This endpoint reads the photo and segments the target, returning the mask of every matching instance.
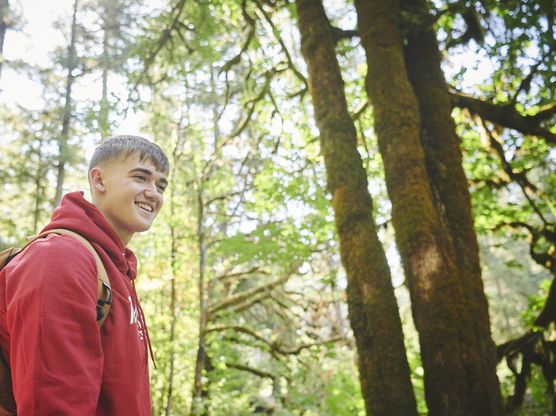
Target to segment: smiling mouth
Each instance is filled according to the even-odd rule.
[[[135,204],[140,208],[148,212],[153,212],[153,208],[147,204],[143,203],[137,202]]]

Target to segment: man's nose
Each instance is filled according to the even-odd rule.
[[[160,195],[158,191],[157,185],[154,183],[149,183],[145,190],[145,195],[150,199],[155,200],[160,198]]]

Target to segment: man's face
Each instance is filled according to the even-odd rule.
[[[138,154],[133,154],[126,158],[107,162],[98,167],[91,170],[92,184],[96,189],[98,196],[95,203],[101,212],[119,236],[124,245],[128,243],[134,233],[148,230],[163,205],[163,193],[168,183],[165,174],[157,170],[153,163],[148,159],[140,162]],[[95,179],[95,175],[100,175],[100,180]]]

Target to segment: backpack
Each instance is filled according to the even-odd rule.
[[[0,252],[0,270],[4,268],[13,258],[36,240],[44,237],[49,234],[62,234],[69,235],[78,240],[93,256],[95,260],[98,275],[97,313],[97,323],[100,328],[108,316],[112,300],[112,294],[109,280],[106,271],[98,254],[89,241],[79,234],[69,230],[63,229],[52,229],[33,237],[21,248],[10,248]],[[15,401],[13,395],[10,369],[8,364],[0,350],[0,416],[12,416],[17,414]]]

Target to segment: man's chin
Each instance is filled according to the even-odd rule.
[[[146,232],[151,228],[152,224],[152,221],[151,223],[145,224],[138,227],[137,228],[135,231],[137,233],[142,233]]]

